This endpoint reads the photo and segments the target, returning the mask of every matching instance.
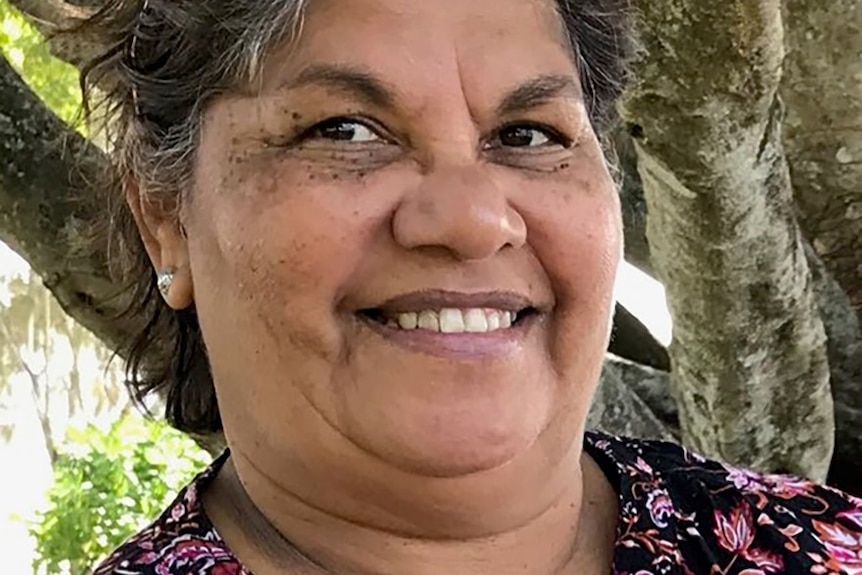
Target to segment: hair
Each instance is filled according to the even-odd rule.
[[[125,198],[125,185],[131,175],[143,194],[152,195],[165,204],[179,207],[192,188],[193,166],[203,110],[217,95],[245,88],[258,80],[267,54],[283,42],[295,40],[300,32],[306,0],[109,0],[75,31],[93,36],[107,50],[83,68],[81,80],[86,112],[91,121],[99,119],[111,159],[105,201],[108,207],[109,263],[129,303],[126,314],[134,319],[135,333],[119,354],[125,358],[127,385],[139,404],[154,391],[166,396],[166,419],[174,427],[197,435],[221,431],[222,425],[204,343],[194,308],[174,312],[160,297],[154,271]],[[628,65],[635,51],[627,0],[555,0],[579,71],[585,101],[593,127],[603,140],[615,121],[616,103],[628,79]]]

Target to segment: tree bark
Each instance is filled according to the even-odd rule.
[[[670,429],[656,415],[635,390],[626,383],[626,369],[638,364],[625,363],[609,357],[604,366],[600,382],[587,421],[587,427],[603,430],[608,433],[622,436],[673,441],[674,437]],[[648,370],[649,368],[634,367],[638,370]]]
[[[614,131],[613,142],[618,160],[620,175],[619,179],[620,199],[624,228],[625,261],[652,277],[656,276],[651,262],[650,247],[646,232],[647,224],[647,207],[642,184],[638,173],[637,154],[631,133],[639,134],[641,127],[636,125],[626,126],[620,123]]]
[[[67,126],[48,109],[4,59],[0,56],[0,239],[25,259],[57,298],[64,311],[99,337],[112,349],[119,349],[131,330],[132,320],[120,316],[125,306],[107,270],[107,246],[86,246],[86,252],[77,245],[87,233],[95,211],[95,186],[106,161],[101,151]]]
[[[810,245],[805,244],[811,268],[814,287],[827,338],[827,350],[830,367],[830,382],[835,404],[836,442],[834,455],[829,474],[829,484],[862,497],[862,406],[862,330],[849,298],[816,255]]]
[[[51,53],[58,58],[78,67],[82,66],[92,59],[98,56],[101,50],[99,39],[79,34],[55,35],[57,31],[70,29],[93,13],[100,1],[89,0],[70,2],[63,0],[6,0],[20,12],[44,35],[52,38],[48,44]]]
[[[830,471],[830,483],[862,495],[862,384],[862,337],[859,326],[862,319],[862,160],[862,3],[857,0],[831,0],[827,3],[808,0],[784,0],[783,15],[786,26],[785,44],[787,51],[780,93],[788,108],[784,124],[784,137],[801,225],[817,253],[809,252],[819,306],[826,330],[837,429],[835,460]]]
[[[825,265],[850,298],[858,317],[862,318],[862,201],[862,3],[858,0],[784,0],[784,15],[787,25],[786,45],[788,50],[780,93],[787,105],[784,137],[803,228]]]
[[[780,0],[731,0],[719,3],[696,0],[656,0],[640,4],[642,41],[649,56],[638,64],[638,82],[623,104],[625,120],[642,128],[635,145],[648,208],[647,231],[653,264],[666,287],[674,324],[674,342],[671,347],[673,393],[678,402],[683,440],[702,453],[761,470],[792,472],[819,480],[826,477],[833,446],[834,425],[824,330],[815,302],[809,272],[793,210],[791,185],[780,137],[781,108],[777,95],[784,52]]]
[[[644,324],[621,304],[616,304],[611,338],[608,351],[613,354],[637,363],[656,369],[666,371],[670,371],[670,358],[667,350],[652,334]]]

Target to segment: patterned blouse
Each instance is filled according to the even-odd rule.
[[[589,431],[585,439],[585,450],[597,461],[619,496],[619,515],[612,575],[760,575],[773,573],[862,575],[862,500],[794,477],[758,474],[709,461],[667,442],[626,439]],[[117,550],[95,571],[94,575],[252,575],[231,552],[206,515],[199,496],[227,458],[227,451],[183,490],[160,518]]]

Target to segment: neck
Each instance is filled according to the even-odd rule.
[[[426,479],[407,498],[395,496],[403,491],[391,484],[388,509],[385,501],[348,502],[334,500],[333,492],[342,495],[351,491],[330,491],[330,501],[308,499],[271,478],[240,452],[233,451],[205,502],[208,513],[237,556],[256,573],[265,574],[270,569],[345,575],[437,575],[443,568],[449,575],[505,575],[607,572],[610,567],[616,523],[616,497],[593,462],[581,454],[579,444],[555,471],[536,478],[542,483],[515,482],[518,489],[506,489],[488,478]]]

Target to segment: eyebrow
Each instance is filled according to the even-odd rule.
[[[317,64],[304,69],[294,78],[286,82],[285,86],[289,91],[312,85],[322,85],[339,91],[349,96],[356,97],[376,107],[383,108],[393,108],[398,100],[397,91],[393,86],[367,71],[353,66],[341,64]],[[571,75],[539,75],[519,85],[505,96],[496,108],[497,115],[502,116],[529,110],[545,104],[554,99],[578,97],[580,93],[580,87]]]
[[[384,108],[393,108],[396,100],[396,90],[385,82],[366,71],[347,65],[319,64],[303,69],[297,77],[287,82],[286,87],[291,90],[300,88],[310,85],[321,85],[342,92],[347,95],[357,97],[377,107]]]
[[[497,115],[504,116],[533,109],[547,103],[552,100],[560,98],[577,98],[580,94],[580,88],[572,76],[564,75],[542,75],[531,79],[520,85],[508,94],[497,107]]]

